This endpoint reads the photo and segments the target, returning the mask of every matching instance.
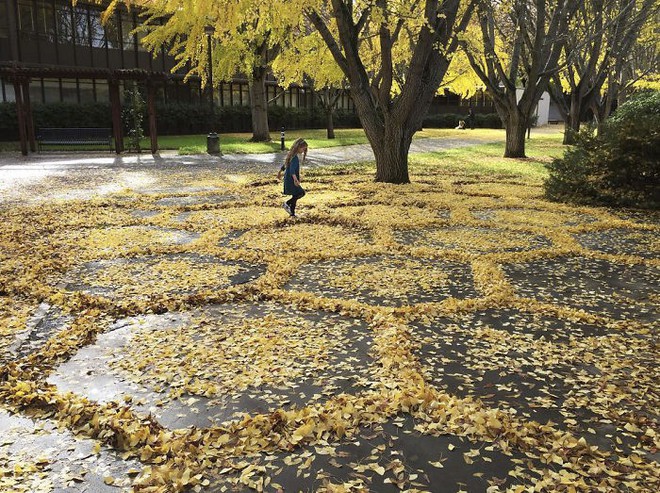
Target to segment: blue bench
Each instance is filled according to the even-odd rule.
[[[112,129],[108,128],[39,128],[37,134],[36,138],[40,151],[42,146],[49,145],[73,146],[78,145],[107,145],[112,151],[113,143]]]

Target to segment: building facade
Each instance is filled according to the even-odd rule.
[[[0,0],[0,65],[26,66],[35,69],[41,68],[66,67],[73,75],[76,69],[138,69],[164,74],[164,82],[157,92],[158,101],[187,103],[201,102],[208,97],[202,90],[199,79],[193,77],[184,83],[184,70],[177,74],[171,72],[176,62],[163,48],[154,57],[140,43],[141,34],[132,33],[140,21],[137,12],[121,6],[105,24],[101,23],[102,6],[78,2],[75,6],[67,0]],[[44,77],[31,77],[29,90],[32,103],[68,102],[79,103],[109,101],[108,80],[87,78],[82,73],[77,77],[49,77],[44,69]],[[272,78],[267,83],[267,95],[272,104],[287,107],[307,107],[314,104],[314,93],[307,87],[280,88]],[[214,101],[217,106],[249,106],[249,93],[247,79],[235,78],[230,82],[221,82],[214,85]],[[11,102],[15,100],[13,85],[5,78],[0,78],[0,102]],[[338,102],[339,108],[352,109],[350,97],[346,93]]]

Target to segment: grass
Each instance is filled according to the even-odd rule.
[[[410,167],[411,173],[425,173],[440,166],[450,172],[468,175],[481,174],[525,179],[534,182],[540,181],[547,177],[547,170],[544,166],[554,158],[562,156],[565,148],[562,144],[563,135],[560,131],[532,133],[532,139],[526,141],[526,158],[515,159],[503,157],[504,149],[504,131],[499,129],[497,137],[498,142],[485,143],[467,147],[456,148],[443,151],[420,154],[411,154],[410,159]]]
[[[416,133],[414,138],[467,138],[484,143],[480,145],[453,149],[446,151],[411,155],[410,161],[411,173],[422,172],[428,167],[440,164],[453,172],[478,173],[493,173],[503,175],[542,179],[547,175],[544,164],[563,153],[562,135],[558,128],[548,127],[532,131],[532,139],[527,141],[526,148],[528,159],[502,159],[505,134],[503,129],[484,129],[466,130],[444,129],[425,129]],[[285,144],[287,148],[296,138],[302,137],[306,139],[312,149],[335,147],[356,144],[363,144],[368,142],[363,129],[335,129],[336,139],[327,140],[325,129],[287,131]],[[229,133],[220,135],[221,151],[226,154],[255,153],[253,154],[280,152],[280,141],[254,143],[249,141],[251,133]],[[159,136],[159,145],[161,150],[178,150],[179,155],[194,154],[202,154],[206,152],[206,135]],[[0,142],[0,152],[15,152],[19,150],[18,142]],[[142,141],[144,152],[149,152],[149,139]],[[78,151],[100,149],[79,147],[71,149]],[[280,134],[272,131],[271,136],[276,139]],[[51,150],[66,150],[60,147],[52,147]]]
[[[363,129],[335,129],[335,139],[327,139],[325,129],[305,129],[299,130],[287,131],[285,135],[285,145],[287,149],[296,138],[304,138],[308,143],[311,149],[326,148],[369,143]],[[222,152],[231,154],[240,153],[253,154],[278,152],[281,148],[278,132],[271,132],[271,137],[276,140],[269,142],[249,143],[252,133],[229,133],[220,135],[220,141]],[[159,147],[164,150],[179,150],[179,154],[187,154],[204,153],[206,149],[206,135],[183,135],[181,136],[165,136],[159,137]],[[484,140],[489,140],[501,138],[502,130],[488,129],[479,129],[472,132],[459,131],[452,129],[425,129],[415,134],[415,138],[442,137],[467,137]],[[148,140],[144,144],[148,149]]]

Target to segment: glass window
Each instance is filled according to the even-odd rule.
[[[101,12],[99,11],[90,9],[90,14],[89,18],[90,22],[90,35],[92,47],[101,48],[105,47],[106,40],[105,33],[103,27],[101,23]]]
[[[70,5],[62,4],[64,5],[58,5],[56,11],[56,18],[59,43],[67,43],[73,41],[72,17]]]
[[[78,94],[76,80],[74,79],[62,79],[62,101],[67,102],[78,103]]]
[[[109,102],[109,89],[108,82],[104,80],[98,80],[95,82],[96,86],[96,101],[101,102]]]
[[[8,38],[8,19],[6,7],[6,2],[0,2],[0,38]]]
[[[55,41],[56,39],[55,21],[53,13],[53,9],[51,4],[40,0],[37,3],[37,32],[46,39],[50,41]]]
[[[93,81],[89,80],[79,81],[79,86],[80,102],[83,103],[93,102],[95,101]]]
[[[222,86],[222,105],[224,106],[228,106],[230,105],[231,97],[231,93],[229,84],[223,83]]]
[[[13,84],[5,80],[1,80],[2,84],[4,101],[7,102],[15,102],[15,94]]]
[[[235,106],[240,106],[241,104],[241,96],[240,85],[236,84],[231,84],[232,94],[232,105]]]
[[[18,22],[19,28],[22,32],[29,33],[35,33],[35,23],[33,5],[31,1],[27,0],[22,1],[18,2]]]
[[[87,8],[83,6],[78,6],[74,8],[75,36],[75,40],[77,45],[89,45],[90,41],[90,34],[88,21],[87,14]]]
[[[142,44],[142,39],[146,36],[147,32],[141,31],[140,31],[136,33],[137,37],[137,49],[140,51],[146,52],[150,51]]]
[[[41,79],[32,79],[29,85],[29,93],[31,104],[44,102],[42,100],[42,83]]]
[[[241,86],[242,92],[242,104],[245,106],[250,105],[250,96],[249,85],[245,84]]]
[[[119,24],[117,20],[117,15],[115,15],[110,18],[106,20],[105,24],[102,26],[107,44],[108,48],[115,49],[121,49],[121,45]]]
[[[135,36],[131,33],[135,27],[133,23],[132,14],[130,13],[122,13],[122,20],[121,22],[122,32],[123,50],[129,50],[135,48]]]
[[[44,95],[44,102],[49,103],[60,102],[60,84],[59,79],[43,79]]]

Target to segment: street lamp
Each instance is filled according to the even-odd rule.
[[[211,38],[215,30],[212,25],[206,25],[204,28],[204,32],[207,37],[208,72],[208,87],[211,118],[212,125],[214,123],[214,91],[212,65],[212,47]],[[220,149],[219,136],[212,130],[207,136],[207,151],[209,154],[216,155],[222,154]]]
[[[215,29],[212,25],[208,25],[204,27],[204,31],[207,37],[207,45],[208,67],[208,77],[209,93],[209,97],[211,108],[211,112],[215,111],[214,110],[214,91],[213,80],[212,57],[212,49],[211,38],[214,33]]]

